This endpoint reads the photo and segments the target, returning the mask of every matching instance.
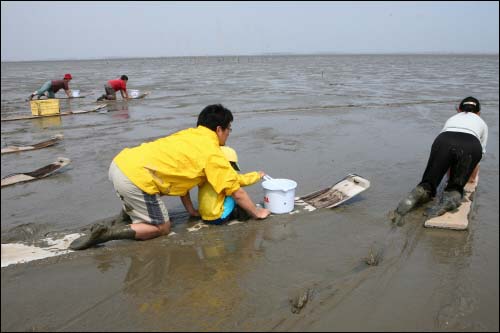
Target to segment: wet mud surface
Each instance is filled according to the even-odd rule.
[[[116,100],[97,113],[2,123],[2,147],[20,142],[38,142],[58,132],[65,136],[57,145],[20,154],[2,155],[2,176],[48,164],[60,155],[72,159],[63,172],[38,180],[1,189],[2,244],[23,243],[44,247],[44,237],[62,238],[66,235],[84,231],[97,221],[113,221],[121,206],[106,175],[111,159],[121,150],[195,125],[197,114],[208,104],[221,103],[232,110],[235,118],[228,144],[238,152],[241,171],[263,170],[274,177],[296,180],[298,197],[332,185],[352,172],[370,180],[371,188],[335,208],[272,216],[265,220],[223,226],[197,227],[199,220],[189,219],[177,197],[164,197],[173,222],[173,234],[148,241],[114,241],[84,251],[72,252],[2,268],[1,283],[2,331],[356,331],[498,331],[498,191],[498,57],[472,56],[310,56],[306,57],[250,57],[151,59],[30,63],[2,63],[2,117],[29,113],[25,97],[53,73],[71,71],[73,87],[89,97],[61,102],[63,110],[93,107],[105,80],[123,74],[129,75],[129,88],[152,92],[146,98],[127,102]],[[387,215],[421,178],[433,140],[462,98],[471,95],[478,97],[490,132],[486,157],[482,162],[474,215],[467,232],[423,228],[425,206],[410,213],[401,226],[392,226]],[[262,202],[263,191],[259,183],[246,189],[256,202]]]

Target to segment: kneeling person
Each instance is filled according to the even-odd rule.
[[[448,184],[444,190],[442,200],[435,206],[430,209],[427,215],[431,217],[439,216],[458,208],[461,204],[466,182],[474,182],[479,169],[479,163],[485,153],[488,135],[488,126],[480,116],[481,112],[480,102],[475,97],[467,97],[461,101],[456,114],[447,120],[441,132],[433,142],[428,162],[421,181],[405,198],[400,201],[396,210],[391,213],[391,220],[397,224],[401,224],[403,216],[418,206],[430,201],[436,195],[437,189],[444,175],[448,172],[449,176]]]
[[[199,186],[198,197],[200,215],[203,221],[208,224],[219,225],[224,224],[232,220],[247,220],[252,217],[252,212],[248,212],[237,204],[232,196],[227,196],[223,193],[217,193],[208,181]],[[238,174],[238,181],[241,186],[246,186],[254,184],[262,178],[265,174],[263,171],[255,172],[257,171],[244,174]],[[222,146],[221,149],[235,171],[240,171],[237,154],[233,149],[227,146]]]
[[[151,142],[147,142],[135,147],[123,149],[113,160],[109,169],[109,177],[113,184],[116,193],[119,197],[126,215],[130,216],[131,224],[110,227],[100,224],[94,226],[88,234],[77,239],[69,245],[72,250],[81,250],[111,240],[126,239],[145,240],[169,234],[171,225],[167,210],[161,199],[162,195],[179,196],[187,212],[192,216],[199,216],[199,212],[194,209],[189,193],[190,189],[207,182],[219,193],[232,196],[236,202],[254,217],[264,219],[270,214],[269,210],[255,206],[248,194],[240,187],[239,176],[226,159],[220,147],[225,145],[231,131],[231,124],[233,120],[232,112],[221,105],[217,104],[205,107],[199,115],[196,128],[189,128]]]

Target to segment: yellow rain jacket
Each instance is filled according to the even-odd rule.
[[[195,128],[191,128],[180,131],[166,137],[131,148],[125,148],[114,158],[114,162],[119,168],[130,180],[135,185],[148,194],[158,194],[176,196],[183,196],[193,187],[206,181],[213,186],[214,192],[230,195],[240,188],[239,177],[226,158],[220,148],[218,138],[215,132],[203,126],[199,126]]]
[[[199,188],[198,195],[199,209],[198,210],[203,220],[211,221],[218,219],[222,216],[223,210],[223,206],[226,195],[223,193],[217,193],[211,185],[211,184],[207,182],[202,184]],[[252,172],[244,174],[238,174],[238,181],[240,186],[244,186],[251,185],[255,183],[260,180],[260,176],[258,172]]]

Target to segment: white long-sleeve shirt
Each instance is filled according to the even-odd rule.
[[[474,135],[479,139],[483,149],[483,156],[486,151],[486,147],[488,136],[488,126],[481,117],[476,114],[472,112],[460,112],[455,115],[449,118],[446,122],[441,132],[447,131],[468,133]]]

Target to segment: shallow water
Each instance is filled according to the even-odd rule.
[[[20,241],[34,242],[46,236],[68,234],[118,212],[120,205],[106,176],[109,163],[122,148],[134,146],[194,125],[198,113],[208,104],[221,103],[233,111],[235,118],[228,144],[237,150],[242,171],[263,170],[274,177],[293,179],[298,183],[296,194],[300,196],[333,184],[351,172],[371,180],[371,188],[337,208],[302,214],[272,216],[264,221],[186,231],[198,222],[188,219],[178,198],[164,198],[174,222],[175,235],[144,242],[116,241],[97,248],[2,268],[2,330],[294,330],[434,330],[485,331],[498,330],[498,197],[498,56],[316,56],[180,58],[8,63],[2,63],[1,117],[29,114],[29,104],[23,100],[47,79],[69,72],[74,76],[70,86],[88,97],[76,100],[61,100],[62,110],[92,108],[106,80],[128,74],[129,88],[152,92],[145,100],[110,102],[105,112],[2,123],[2,145],[39,142],[61,132],[65,139],[58,145],[39,150],[2,156],[2,177],[10,173],[32,171],[64,155],[73,161],[64,171],[47,178],[2,189],[2,243]],[[385,215],[420,179],[425,167],[432,142],[461,99],[472,94],[482,102],[482,116],[490,127],[487,154],[482,162],[474,216],[467,232],[423,229],[422,208],[413,213],[402,227],[392,229]],[[310,289],[310,298],[299,314],[291,313],[289,299]],[[381,254],[379,266],[367,266],[363,260],[371,251]],[[247,189],[255,201],[261,201],[264,190],[257,184]],[[15,233],[26,225],[39,227],[29,232]]]

